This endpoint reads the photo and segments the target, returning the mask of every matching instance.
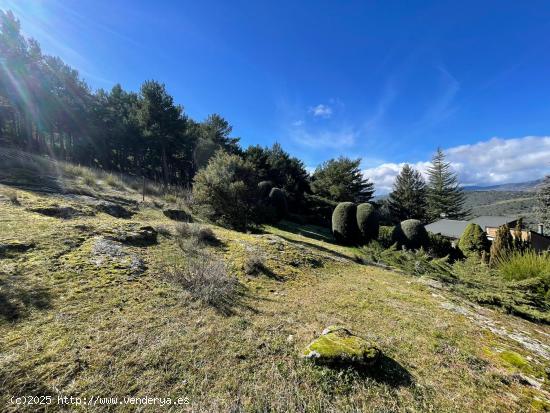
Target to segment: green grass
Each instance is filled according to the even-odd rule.
[[[379,242],[372,242],[359,250],[357,259],[365,263],[386,266],[398,269],[409,275],[420,276],[425,276],[444,282],[449,289],[462,296],[483,305],[492,306],[534,321],[550,324],[550,296],[549,292],[550,284],[548,268],[548,255],[541,256],[529,251],[523,255],[518,253],[512,255],[495,269],[481,262],[480,257],[474,256],[451,263],[445,258],[432,258],[425,250],[411,251],[398,250],[395,246],[384,248]]]
[[[497,264],[499,274],[504,278],[508,280],[522,280],[535,277],[545,277],[550,284],[550,254],[540,254],[530,250],[527,251],[522,253],[522,252],[515,251]]]
[[[262,233],[244,234],[205,224],[220,242],[203,245],[204,252],[224,262],[228,275],[236,278],[243,290],[231,300],[229,312],[221,311],[206,300],[197,300],[188,288],[163,276],[167,264],[186,268],[189,257],[179,249],[174,222],[166,218],[153,201],[142,204],[131,221],[100,214],[63,220],[30,212],[34,206],[61,203],[81,209],[78,199],[17,189],[20,205],[0,201],[0,241],[33,242],[34,248],[0,258],[0,406],[2,411],[35,411],[34,406],[10,406],[10,395],[62,395],[114,397],[131,396],[189,397],[193,411],[406,411],[411,412],[544,411],[548,406],[548,383],[544,382],[541,389],[524,385],[513,378],[518,358],[511,360],[504,352],[515,352],[529,364],[520,370],[541,381],[548,361],[509,338],[503,337],[442,306],[443,302],[460,300],[452,291],[434,290],[421,281],[426,277],[355,263],[354,258],[361,251],[333,244],[329,232],[317,227],[283,222],[278,226],[265,226]],[[301,352],[327,325],[342,325],[377,345],[384,354],[379,367],[369,370],[323,367],[302,361]],[[145,246],[125,245],[126,252],[140,255],[148,268],[139,278],[129,278],[127,269],[111,264],[98,267],[89,260],[93,238],[126,229],[131,222],[166,229],[156,244]],[[499,325],[545,342],[550,328],[501,313],[485,313]],[[122,194],[99,180],[101,196],[114,195],[140,200],[140,193],[126,188]],[[245,263],[250,256],[262,257],[264,271],[249,277],[245,272]],[[81,411],[135,411],[135,406],[91,406]],[[407,256],[408,264],[420,272],[419,256]],[[162,411],[181,411],[170,406]]]

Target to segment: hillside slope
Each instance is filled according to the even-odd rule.
[[[536,228],[537,216],[535,211],[536,199],[536,192],[508,191],[469,191],[465,193],[466,197],[465,207],[471,210],[471,215],[475,217],[487,215],[496,216],[523,217],[526,224]]]
[[[354,249],[335,245],[321,229],[285,223],[277,227],[265,227],[261,234],[245,234],[211,226],[220,243],[205,248],[224,260],[241,287],[239,296],[221,310],[194,300],[186,290],[165,277],[168,265],[186,260],[173,235],[178,224],[165,216],[161,208],[170,206],[173,198],[151,195],[141,203],[139,190],[88,171],[59,177],[65,192],[28,190],[0,184],[0,350],[0,406],[2,411],[37,411],[36,406],[16,406],[10,402],[11,396],[38,395],[93,397],[188,397],[194,411],[459,411],[463,412],[540,411],[550,408],[548,377],[550,328],[466,303],[432,281],[353,262]],[[342,324],[377,343],[385,355],[380,366],[367,371],[313,366],[299,358],[300,350],[330,324]],[[250,256],[262,256],[267,270],[255,276],[246,275],[242,266]],[[85,411],[135,411],[136,405],[87,405]],[[156,240],[131,238],[146,227],[160,231]],[[113,204],[133,213],[128,219],[111,216]],[[182,407],[164,406],[161,411],[181,411]],[[41,406],[44,411],[58,411],[59,406]],[[112,209],[97,206],[105,201]]]

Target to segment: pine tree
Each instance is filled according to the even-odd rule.
[[[445,161],[445,155],[442,150],[438,148],[432,159],[432,166],[428,168],[428,180],[427,201],[428,215],[431,220],[435,220],[443,216],[454,219],[460,219],[468,215],[469,211],[464,209],[465,197],[463,190],[459,185],[457,175],[452,171],[450,163]]]
[[[389,207],[392,217],[400,221],[411,219],[417,219],[421,221],[426,221],[426,187],[425,182],[421,174],[407,164],[405,164],[396,179],[393,186],[393,191],[389,197]]]
[[[513,248],[518,251],[523,252],[529,248],[529,241],[523,239],[522,233],[523,227],[523,218],[520,217],[517,221],[515,227],[513,231]]]
[[[547,175],[544,179],[537,193],[537,203],[536,210],[540,223],[542,223],[549,232],[550,228],[550,175]]]
[[[312,191],[316,194],[325,198],[338,202],[345,202],[347,201],[360,203],[367,202],[372,198],[374,191],[373,183],[363,176],[360,167],[361,158],[353,160],[346,157],[340,157],[337,159],[331,159],[318,166],[312,177]]]

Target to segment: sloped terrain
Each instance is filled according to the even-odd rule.
[[[302,227],[286,222],[251,235],[210,226],[219,242],[204,248],[225,262],[231,275],[238,279],[239,291],[225,312],[196,300],[183,288],[166,277],[167,266],[188,260],[174,237],[178,223],[162,214],[173,200],[151,195],[142,203],[140,191],[125,184],[110,185],[97,175],[90,191],[38,192],[36,187],[0,185],[0,396],[1,411],[59,411],[59,406],[17,406],[10,403],[11,396],[36,395],[95,397],[188,397],[193,411],[397,411],[472,412],[547,411],[550,407],[549,381],[550,328],[474,305],[455,296],[434,281],[354,262],[355,249],[334,245],[325,230],[312,226]],[[368,369],[316,366],[298,357],[305,346],[329,325],[345,325],[355,333],[376,343],[384,354],[379,366]],[[136,405],[93,405],[79,408],[83,411],[135,411]],[[265,267],[259,274],[247,275],[244,268],[249,257],[261,257]],[[123,218],[107,213],[114,208],[97,208],[100,202],[110,202],[130,212]],[[61,179],[65,188],[86,186],[81,176]],[[181,411],[183,407],[165,406],[160,411]],[[43,213],[62,210],[62,214]]]
[[[471,209],[471,215],[475,217],[480,216],[489,215],[496,216],[523,217],[525,223],[534,229],[536,228],[537,218],[534,208],[536,201],[536,191],[500,191],[492,190],[490,191],[471,191],[465,192],[466,196],[466,200],[465,207]]]

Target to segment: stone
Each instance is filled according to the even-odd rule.
[[[0,256],[4,254],[11,253],[21,253],[26,251],[34,247],[36,245],[32,242],[7,241],[3,242],[0,242]]]
[[[29,210],[32,212],[38,213],[42,215],[64,219],[69,219],[74,217],[88,215],[92,215],[81,211],[69,206],[57,206],[53,205],[53,206],[40,207],[36,207]]]
[[[118,204],[112,202],[104,201],[96,203],[95,208],[100,212],[102,212],[117,218],[129,218],[133,216],[134,212],[129,210],[122,206]]]
[[[177,221],[191,222],[191,215],[187,212],[185,210],[173,209],[165,209],[164,211],[163,209],[163,214],[170,219]]]
[[[303,351],[302,356],[307,359],[320,363],[327,364],[349,364],[361,366],[372,366],[377,362],[382,352],[372,343],[350,332],[347,328],[340,326],[330,326],[322,332],[321,336],[309,344]]]
[[[144,261],[137,255],[126,250],[123,244],[117,241],[103,237],[96,237],[92,246],[90,261],[98,267],[103,267],[109,265],[114,265],[118,268],[128,270],[130,275],[130,279],[140,276],[146,269]]]
[[[149,226],[141,226],[137,227],[133,226],[128,226],[127,228],[116,229],[111,233],[105,236],[109,239],[126,244],[139,245],[149,245],[157,243],[157,237],[158,233],[153,227]]]

